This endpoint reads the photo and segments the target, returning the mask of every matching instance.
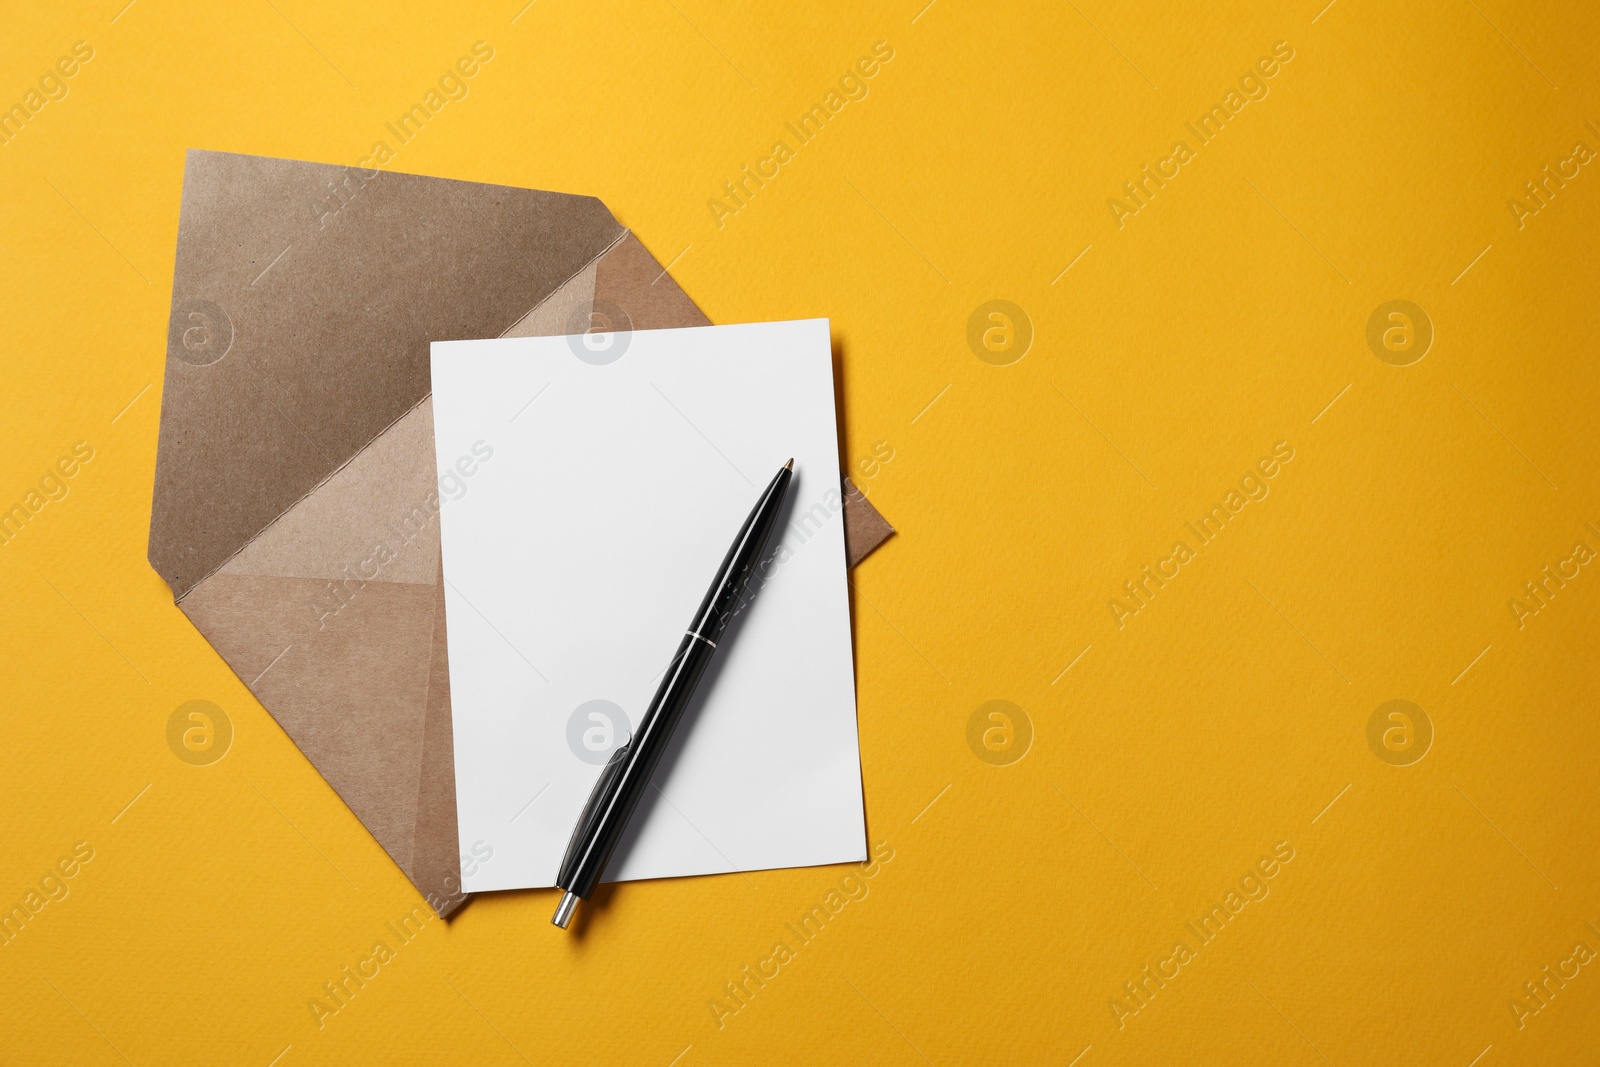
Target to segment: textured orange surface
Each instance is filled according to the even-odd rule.
[[[5,5],[0,114],[0,284],[9,332],[0,400],[2,509],[0,679],[5,741],[0,907],[20,906],[0,943],[0,1049],[26,1064],[647,1063],[1425,1064],[1455,1067],[1582,1062],[1600,1025],[1596,626],[1600,621],[1595,242],[1600,233],[1600,13],[1578,4],[1168,3],[735,5],[697,0],[363,6],[286,0],[220,5]],[[849,471],[900,533],[853,574],[864,786],[874,864],[624,885],[575,938],[551,929],[552,893],[478,899],[452,923],[409,919],[421,898],[178,611],[144,558],[180,182],[186,147],[261,153],[599,195],[716,322],[830,315],[837,337]]]

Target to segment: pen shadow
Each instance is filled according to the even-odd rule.
[[[651,780],[652,790],[641,801],[607,865],[612,870],[618,869],[635,847],[643,828],[659,805],[666,802],[661,785],[669,782],[688,740],[693,733],[707,701],[715,690],[728,657],[738,645],[738,637],[750,612],[748,607],[736,614],[718,642],[718,655],[714,656],[671,738]],[[790,489],[782,504],[778,523],[759,565],[762,571],[770,573],[770,563],[783,541],[783,531],[788,528],[799,494],[797,490],[804,473],[798,469],[794,472]],[[763,581],[749,597],[747,603],[760,596]],[[714,850],[721,854],[717,844],[706,838]],[[701,836],[705,836],[699,827],[693,827]]]
[[[615,917],[613,903],[623,883],[603,883],[596,886],[589,900],[579,905],[576,909],[567,932],[570,939],[580,944],[591,934],[591,928],[601,928]],[[559,890],[551,897],[552,902],[559,903],[562,895]]]
[[[553,932],[568,942],[580,943],[595,930],[602,928],[617,917],[619,905],[612,903],[624,883],[605,883],[597,886],[588,901],[579,904],[573,914],[565,934],[558,930]],[[470,900],[481,896],[485,899],[525,901],[534,908],[552,916],[564,893],[560,889],[539,888],[502,890],[471,894]],[[458,911],[451,916],[452,923],[462,912]]]

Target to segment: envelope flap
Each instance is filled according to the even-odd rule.
[[[218,152],[192,151],[188,156],[180,220],[149,548],[149,560],[179,600],[429,393],[428,343],[434,339],[497,336],[616,243],[626,231],[596,198]]]

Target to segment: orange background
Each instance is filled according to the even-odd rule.
[[[1600,1023],[1600,927],[1594,657],[1600,577],[1572,548],[1600,549],[1594,257],[1600,178],[1583,162],[1559,185],[1542,171],[1600,145],[1599,15],[1585,6],[1468,0],[1385,7],[1368,2],[773,5],[759,10],[707,0],[468,2],[386,10],[288,0],[217,4],[6,4],[0,105],[18,101],[80,40],[94,52],[0,149],[0,290],[7,315],[0,508],[21,501],[78,441],[94,452],[0,553],[6,826],[0,904],[20,903],[79,841],[94,853],[0,952],[0,1047],[16,1063],[818,1063],[1418,1063],[1456,1067],[1579,1062]],[[183,151],[199,147],[353,164],[480,39],[495,57],[388,165],[395,170],[600,195],[717,322],[830,315],[841,354],[845,450],[856,479],[901,532],[852,575],[868,837],[893,853],[765,985],[728,994],[853,867],[623,885],[579,939],[550,928],[551,892],[492,894],[401,944],[389,931],[421,898],[180,613],[144,559]],[[186,700],[215,702],[234,729],[225,758],[193,766],[168,745],[167,719]],[[894,53],[808,144],[785,132],[879,41]],[[1186,531],[1281,442],[1294,453],[1207,546]],[[1208,145],[1187,130],[1282,41],[1291,53]],[[309,1002],[389,939],[394,958],[322,1024]],[[723,189],[781,139],[792,156],[734,212]],[[1181,540],[1195,556],[1136,605],[1124,588]],[[1182,140],[1193,155],[1136,206],[1125,189]],[[1232,900],[1227,896],[1275,847],[1293,856]],[[1216,905],[1228,921],[1208,944],[1187,928]]]

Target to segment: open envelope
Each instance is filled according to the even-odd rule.
[[[189,152],[179,228],[148,557],[182,610],[281,725],[441,916],[466,901],[460,885],[438,513],[451,497],[435,470],[429,367],[430,341],[707,325],[707,319],[635,237],[596,198],[227,153]],[[846,482],[846,551],[851,566],[893,532],[863,496]]]

